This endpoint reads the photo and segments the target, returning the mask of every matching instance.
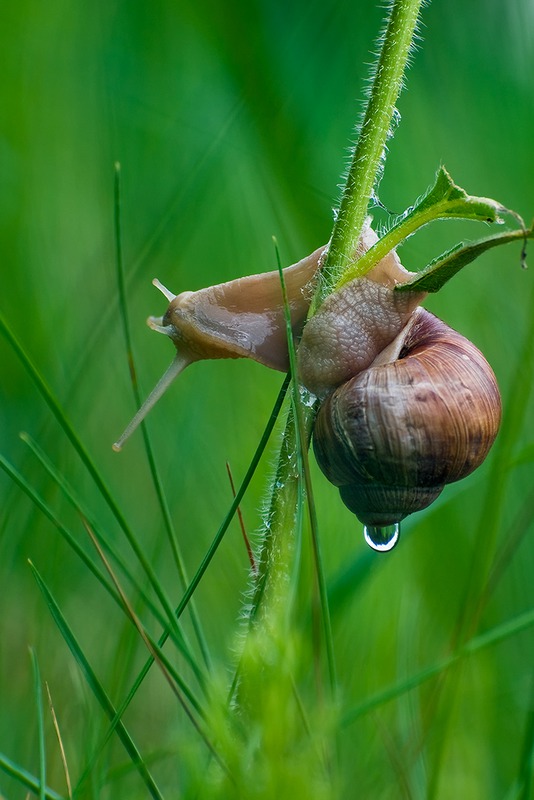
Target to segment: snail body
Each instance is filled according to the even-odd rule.
[[[355,279],[327,298],[317,313],[307,322],[298,351],[298,363],[299,379],[307,389],[320,398],[324,398],[332,390],[371,365],[399,335],[426,294],[422,292],[394,292],[394,286],[407,282],[414,275],[402,267],[395,253],[390,253],[367,276]]]
[[[289,363],[284,305],[279,273],[275,271],[244,277],[193,292],[187,291],[175,295],[156,279],[152,282],[170,302],[164,315],[160,317],[149,316],[147,323],[150,328],[171,338],[176,348],[176,355],[166,371],[112,448],[119,452],[123,445],[175,379],[186,367],[198,360],[248,357],[276,370],[287,371]],[[311,285],[325,250],[323,246],[284,270],[293,333],[297,337],[302,331],[311,299]]]
[[[287,371],[289,362],[283,295],[278,270],[240,278],[193,292],[187,291],[175,295],[156,279],[152,282],[170,302],[163,316],[148,318],[147,323],[150,328],[171,338],[176,348],[176,355],[169,367],[113,447],[117,452],[178,375],[188,366],[197,360],[248,357],[276,370]],[[313,293],[314,281],[328,246],[323,246],[283,271],[291,319],[293,335],[298,338],[302,332]],[[396,256],[387,255],[373,271],[389,284],[397,278],[385,277],[390,270],[410,276],[400,265]],[[372,246],[379,238],[367,223],[355,254],[356,259]],[[346,288],[339,293],[342,298],[350,294]],[[312,359],[316,355],[312,346]]]
[[[275,271],[244,277],[193,292],[186,291],[174,296],[157,281],[153,282],[171,301],[163,317],[149,317],[148,324],[151,328],[170,337],[180,355],[188,357],[188,363],[203,359],[248,357],[276,370],[287,371],[289,364],[283,299],[279,273]],[[317,271],[321,256],[325,250],[324,246],[283,271],[289,300],[293,335],[301,335],[311,298],[306,288]]]

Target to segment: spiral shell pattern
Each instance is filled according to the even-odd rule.
[[[317,419],[314,434],[314,449],[320,467],[331,482],[340,487],[341,498],[365,525],[389,525],[428,505],[437,497],[446,484],[464,478],[484,461],[497,434],[501,416],[501,400],[494,373],[485,358],[471,342],[424,309],[418,308],[407,326],[395,361],[366,369],[333,392],[323,403]]]

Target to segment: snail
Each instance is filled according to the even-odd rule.
[[[395,292],[395,286],[408,282],[414,275],[406,271],[392,252],[365,277],[353,281],[329,297],[305,327],[298,351],[300,381],[323,400],[313,430],[313,448],[319,466],[330,482],[339,487],[341,499],[365,526],[366,541],[377,550],[389,550],[397,541],[401,519],[428,506],[438,497],[445,485],[467,476],[484,461],[498,432],[501,416],[501,401],[495,375],[481,352],[470,341],[418,305],[427,295],[420,291]]]
[[[496,379],[486,359],[472,343],[421,307],[426,292],[394,290],[416,276],[403,268],[395,252],[390,252],[365,276],[351,281],[326,298],[315,315],[305,324],[315,277],[327,248],[321,248],[284,271],[293,333],[298,340],[297,363],[299,381],[321,401],[313,435],[313,446],[319,466],[328,479],[339,488],[342,501],[379,540],[381,531],[398,530],[398,523],[408,515],[429,505],[447,484],[467,475],[484,461],[500,427],[501,403]],[[196,359],[248,357],[276,370],[288,370],[288,353],[281,287],[278,271],[246,277],[195,292],[184,292],[175,296],[155,279],[154,283],[171,303],[162,318],[149,317],[148,326],[171,337],[177,349],[176,358],[113,448],[118,450],[180,371]],[[378,241],[369,224],[365,226],[355,259]]]

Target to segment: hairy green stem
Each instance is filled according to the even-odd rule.
[[[415,31],[418,16],[423,0],[395,0],[391,7],[366,109],[346,181],[326,260],[322,270],[322,277],[311,305],[310,316],[316,311],[321,303],[333,290],[347,268],[353,268],[352,259],[363,228],[370,198],[381,170],[383,157],[393,117]],[[267,527],[252,606],[252,619],[257,618],[260,602],[264,607],[270,593],[265,593],[267,584],[271,583],[275,598],[284,585],[283,575],[288,573],[290,565],[277,563],[277,553],[288,553],[281,543],[291,535],[296,514],[300,478],[295,472],[297,438],[294,414],[289,413],[272,489]],[[309,443],[317,409],[316,405],[302,407],[302,432]]]
[[[350,265],[363,228],[369,202],[382,168],[382,163],[398,96],[402,87],[404,74],[416,27],[418,17],[423,0],[395,0],[392,5],[372,83],[370,94],[343,192],[338,215],[333,230],[329,250],[322,272],[323,278],[312,303],[311,314],[315,312],[321,303],[332,291]]]
[[[293,402],[288,414],[265,523],[265,532],[251,599],[248,636],[244,644],[243,657],[252,669],[242,671],[236,700],[241,708],[248,711],[254,725],[254,710],[270,697],[269,684],[275,681],[278,694],[289,701],[291,680],[291,633],[295,612],[295,586],[298,573],[299,543],[302,517],[303,493],[307,489],[316,583],[318,591],[319,637],[314,648],[318,697],[323,698],[321,675],[328,676],[324,710],[326,716],[335,710],[338,701],[335,671],[335,659],[326,587],[312,497],[304,483],[308,477],[304,456],[309,445],[319,403],[303,402],[296,385],[294,357],[291,372],[293,383]],[[348,176],[326,261],[310,310],[311,317],[351,264],[364,224],[370,197],[382,167],[382,160],[422,0],[395,0],[392,6],[364,119]],[[334,736],[321,743],[328,781],[335,781],[337,755]]]

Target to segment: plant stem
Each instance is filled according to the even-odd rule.
[[[254,710],[269,700],[273,683],[279,696],[288,699],[291,682],[291,634],[295,610],[295,589],[302,515],[302,502],[304,487],[308,491],[309,509],[322,630],[315,653],[318,696],[322,698],[321,674],[325,665],[328,678],[323,718],[334,710],[338,701],[335,671],[335,659],[326,588],[312,497],[308,486],[303,486],[303,478],[309,477],[302,455],[307,452],[319,403],[303,402],[298,390],[293,357],[291,373],[293,384],[293,404],[289,410],[271,491],[270,503],[265,522],[265,531],[250,605],[249,632],[242,654],[250,668],[241,672],[240,691],[236,699],[242,709],[251,709],[251,724],[254,725]],[[391,9],[364,119],[348,176],[325,264],[308,315],[313,315],[323,301],[333,290],[352,260],[362,232],[370,196],[380,174],[384,152],[422,0],[395,0]],[[335,780],[336,748],[331,749],[335,737],[323,741],[325,762],[330,781]]]
[[[322,279],[312,303],[310,315],[314,313],[325,298],[334,288],[351,262],[362,231],[370,198],[381,173],[387,140],[390,134],[392,119],[395,113],[395,105],[403,83],[403,78],[414,36],[419,12],[424,0],[395,0],[391,7],[379,57],[374,73],[370,94],[343,192],[338,216],[333,229],[329,250],[322,272]]]
[[[323,300],[330,294],[348,267],[354,268],[351,262],[362,231],[371,194],[381,171],[383,158],[398,95],[402,87],[403,77],[416,26],[418,16],[423,0],[395,0],[391,7],[364,117],[348,174],[322,275],[310,308],[310,316],[314,314]],[[260,602],[264,607],[267,601],[265,591],[267,583],[280,584],[281,573],[288,573],[291,565],[276,563],[277,554],[292,552],[281,545],[292,534],[297,505],[299,478],[294,469],[297,439],[294,414],[289,412],[271,494],[270,507],[267,519],[267,527],[252,606],[252,619],[257,618]],[[309,444],[317,407],[316,403],[314,407],[302,406],[302,433]]]

